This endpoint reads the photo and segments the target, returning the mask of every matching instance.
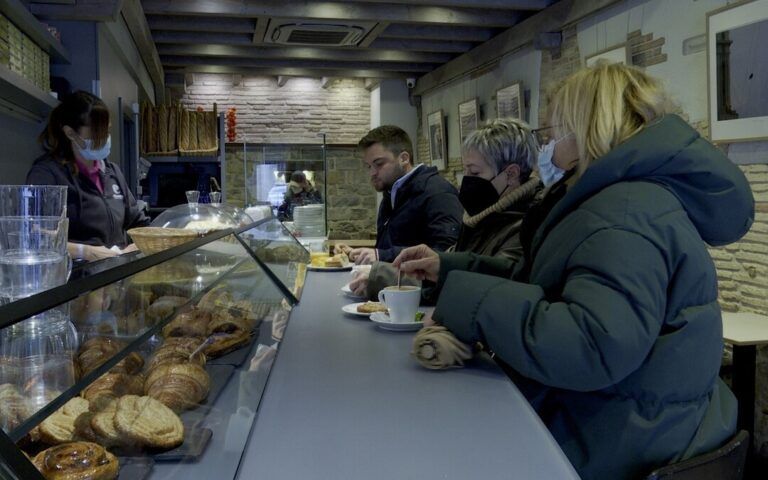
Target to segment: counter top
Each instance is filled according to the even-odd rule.
[[[351,301],[342,295],[339,288],[349,280],[349,273],[309,272],[301,302],[293,311],[237,474],[239,479],[382,479],[553,478],[579,478],[561,450],[517,388],[499,368],[487,358],[471,362],[469,368],[434,372],[420,367],[410,354],[413,333],[382,332],[366,319],[345,316],[340,308]]]

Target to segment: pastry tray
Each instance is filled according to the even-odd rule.
[[[257,343],[255,341],[258,337],[258,330],[256,330],[252,336],[250,343],[238,349],[219,357],[207,361],[207,365],[225,365],[237,367],[243,365],[251,353],[254,345]]]
[[[156,461],[188,461],[197,459],[203,454],[212,436],[212,431],[207,428],[193,427],[185,425],[184,441],[182,445],[174,449],[152,455],[152,458]],[[119,480],[123,480],[121,476]]]
[[[121,480],[143,480],[147,478],[153,469],[154,462],[151,458],[143,457],[119,457],[119,471],[118,478]]]

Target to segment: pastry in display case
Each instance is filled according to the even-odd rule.
[[[247,438],[242,427],[243,418],[252,423],[269,371],[249,371],[248,366],[260,339],[272,346],[272,319],[285,317],[297,300],[292,291],[297,280],[272,269],[284,265],[260,259],[243,230],[214,232],[163,253],[136,260],[16,302],[0,307],[0,474],[3,478],[36,479],[84,478],[157,479],[234,478]],[[54,328],[23,337],[13,325],[54,309],[61,323]],[[291,240],[298,259],[304,249],[288,235],[275,240],[286,248]],[[205,274],[198,272],[201,256],[211,261]],[[261,228],[258,221],[245,231]]]

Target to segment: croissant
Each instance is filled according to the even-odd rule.
[[[47,480],[111,480],[117,478],[119,467],[117,458],[99,445],[91,442],[71,442],[49,448],[36,455],[32,461],[35,466]]]
[[[81,396],[90,402],[96,404],[120,397],[127,394],[139,394],[143,393],[143,385],[144,379],[142,375],[130,375],[123,373],[107,373],[89,385],[82,391]]]
[[[181,313],[162,329],[164,337],[202,337],[206,336],[211,317],[210,313],[193,308],[188,311]]]
[[[202,366],[192,363],[183,364],[168,364],[160,365],[150,371],[145,382],[145,393],[175,411],[181,411],[198,405],[200,401],[206,398],[209,392],[210,384],[209,375]]]
[[[105,337],[95,337],[86,341],[82,346],[78,355],[78,362],[81,375],[85,375],[94,370],[110,359],[127,345],[122,342]],[[144,361],[142,357],[136,352],[132,352],[110,370],[113,372],[125,373],[131,375],[140,372],[143,367]]]
[[[204,340],[194,337],[170,337],[155,351],[148,365],[148,370],[152,370],[156,367],[164,364],[195,363],[203,367],[206,361],[205,354],[201,351],[195,352],[200,347]]]

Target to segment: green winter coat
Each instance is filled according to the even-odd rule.
[[[719,447],[736,431],[736,400],[718,376],[723,344],[716,271],[705,244],[724,245],[740,239],[750,228],[754,215],[754,200],[747,181],[739,169],[677,116],[667,115],[596,161],[556,204],[537,231],[532,242],[530,275],[525,282],[513,281],[513,266],[503,260],[469,254],[442,254],[440,278],[443,288],[434,317],[464,342],[484,344],[519,377],[518,384],[583,479],[639,479],[658,466],[685,459]]]

